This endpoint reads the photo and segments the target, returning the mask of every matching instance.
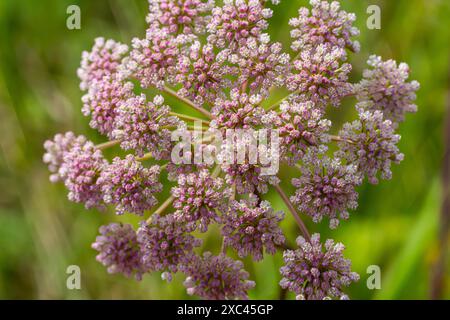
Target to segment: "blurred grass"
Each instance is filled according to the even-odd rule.
[[[89,298],[156,299],[187,298],[179,274],[169,286],[156,274],[147,276],[140,283],[118,276],[110,276],[95,259],[95,251],[90,248],[100,225],[113,220],[138,223],[135,217],[117,217],[110,213],[102,214],[68,202],[63,186],[49,184],[47,171],[41,162],[43,141],[56,133],[70,130],[87,135],[98,143],[104,140],[88,127],[88,121],[80,113],[81,104],[76,73],[82,51],[90,48],[95,37],[102,36],[129,43],[133,36],[143,37],[145,28],[146,0],[105,0],[101,1],[49,0],[1,0],[0,5],[0,247],[0,298]],[[325,223],[315,225],[307,221],[311,230],[321,233],[323,238],[331,237],[346,244],[346,256],[352,260],[354,268],[361,276],[360,282],[347,290],[353,299],[389,298],[404,299],[409,298],[424,299],[429,297],[432,264],[438,259],[437,233],[441,196],[439,180],[443,153],[443,121],[449,88],[450,54],[450,2],[445,0],[342,1],[343,7],[358,14],[357,24],[361,31],[362,52],[351,57],[354,66],[353,79],[357,82],[368,56],[373,53],[410,64],[413,79],[417,79],[422,87],[418,95],[419,113],[409,116],[399,130],[403,137],[400,146],[407,159],[399,166],[395,166],[393,181],[382,181],[378,186],[366,185],[360,188],[360,206],[338,230],[330,231]],[[252,298],[279,298],[278,270],[281,265],[281,253],[257,263],[244,262],[258,284],[251,294]],[[285,0],[275,10],[270,35],[288,47],[289,38],[288,20],[305,1]],[[382,9],[382,30],[367,30],[365,10],[369,4],[378,4]],[[70,31],[65,26],[67,5],[78,4],[82,11],[82,30]],[[68,291],[65,286],[67,265],[80,265],[82,274],[82,290]],[[373,264],[380,265],[382,272],[382,290],[369,291],[366,286],[366,267]],[[288,216],[282,225],[292,245],[298,232],[292,219]],[[332,117],[339,122],[354,115],[349,102]],[[290,194],[289,178],[298,172],[282,169],[283,185]],[[220,242],[211,232],[205,242],[215,251]],[[267,195],[277,209],[285,209],[274,193]],[[445,298],[450,298],[449,269],[447,264]]]

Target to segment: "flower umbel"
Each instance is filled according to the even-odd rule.
[[[124,102],[118,110],[115,125],[115,129],[112,133],[113,138],[120,140],[122,149],[127,150],[134,150],[138,156],[143,156],[146,152],[151,152],[156,159],[168,159],[170,156],[170,150],[172,146],[171,135],[171,131],[178,127],[180,124],[177,118],[170,115],[170,107],[164,104],[164,98],[161,96],[156,96],[152,102],[147,101],[146,96],[143,95],[131,98]]]
[[[409,68],[407,64],[403,63],[398,65],[394,60],[382,61],[381,57],[375,56],[371,56],[367,62],[371,69],[364,70],[361,82],[354,87],[359,101],[372,102],[363,104],[371,111],[379,110],[383,112],[385,118],[395,122],[402,122],[407,112],[417,112],[417,107],[414,103],[416,96],[415,92],[419,89],[420,85],[417,81],[405,82],[409,76]]]
[[[135,275],[136,279],[140,280],[143,274],[146,270],[142,262],[142,256],[141,245],[138,240],[136,233],[131,225],[125,224],[112,223],[108,225],[100,227],[100,235],[96,237],[96,242],[92,244],[92,248],[98,251],[97,260],[105,266],[106,266],[109,273],[121,273],[128,277]]]
[[[205,252],[202,257],[198,256],[192,256],[189,262],[183,270],[187,277],[184,284],[187,289],[188,294],[193,295],[193,294],[209,300],[240,299],[248,299],[247,291],[253,288],[255,283],[249,280],[249,273],[243,269],[243,263],[240,261],[235,261],[223,254],[215,256],[209,252]]]
[[[65,185],[69,192],[68,197],[71,201],[84,204],[87,209],[95,208],[104,209],[103,195],[100,186],[97,182],[102,172],[107,165],[107,161],[105,160],[101,151],[96,148],[92,142],[86,141],[85,143],[74,145],[69,151],[64,154],[63,162],[59,171],[61,177],[63,177]]]
[[[96,183],[102,188],[104,203],[111,204],[115,204],[117,214],[123,214],[126,212],[134,213],[138,215],[143,215],[144,211],[149,209],[154,206],[157,202],[154,194],[161,191],[162,185],[159,181],[159,176],[160,170],[159,166],[153,166],[150,168],[146,168],[132,155],[127,155],[126,159],[115,158],[112,163],[105,167]]]
[[[174,214],[175,218],[186,223],[191,222],[198,223],[201,231],[206,232],[211,222],[221,222],[221,217],[217,213],[226,210],[227,205],[226,201],[230,194],[230,190],[224,190],[223,179],[211,177],[209,170],[201,170],[201,172],[182,175],[178,178],[178,186],[171,189],[175,199],[173,205],[176,210]]]
[[[43,162],[47,164],[48,168],[51,173],[50,180],[52,182],[58,182],[64,179],[63,173],[60,169],[64,162],[64,155],[72,149],[73,147],[83,145],[88,141],[84,136],[77,136],[72,132],[68,132],[64,134],[56,134],[53,140],[47,140],[44,144],[44,148],[47,150],[43,157]]]
[[[300,8],[299,13],[299,17],[291,19],[289,23],[293,28],[291,32],[291,36],[294,40],[292,44],[292,49],[298,51],[306,48],[310,48],[324,43],[331,46],[336,46],[342,48],[347,48],[354,52],[358,52],[360,48],[359,42],[351,39],[353,37],[359,35],[359,30],[352,25],[356,18],[355,14],[346,12],[340,9],[340,4],[337,0],[332,2],[316,0],[311,0],[312,11],[304,7]]]
[[[357,209],[358,194],[355,190],[356,186],[360,185],[362,181],[361,177],[355,165],[342,165],[340,159],[331,159],[326,156],[320,157],[312,153],[307,155],[304,159],[304,164],[301,168],[302,174],[299,178],[291,180],[293,184],[297,189],[295,194],[290,200],[297,205],[300,211],[312,217],[314,222],[320,222],[323,217],[328,217],[330,228],[335,229],[339,224],[339,218],[347,220],[349,216],[348,209]]]
[[[226,222],[222,230],[224,238],[224,244],[229,246],[236,250],[241,258],[251,254],[253,259],[257,261],[262,260],[264,248],[268,254],[275,254],[277,247],[284,244],[285,238],[282,231],[279,226],[280,221],[284,218],[284,214],[280,212],[275,213],[271,207],[269,202],[263,201],[258,205],[256,198],[248,201],[242,200],[239,202],[235,201],[231,203],[230,210],[224,218]]]
[[[359,281],[359,276],[356,272],[351,272],[351,265],[350,261],[344,258],[342,253],[345,247],[340,243],[336,243],[329,238],[325,243],[325,251],[323,248],[319,234],[314,234],[309,242],[300,236],[297,240],[298,249],[284,251],[284,257],[285,265],[280,270],[283,277],[279,284],[283,287],[297,294],[297,299],[302,300],[322,300],[326,298],[332,298],[349,299],[342,291],[343,287],[348,286],[352,282]]]
[[[370,112],[360,108],[359,113],[360,120],[355,120],[354,122],[345,124],[340,133],[342,139],[339,143],[340,151],[336,153],[341,158],[346,159],[348,163],[357,165],[359,171],[367,175],[370,183],[375,184],[379,183],[377,177],[379,173],[383,179],[389,179],[392,177],[391,164],[394,163],[398,164],[403,160],[404,156],[398,149],[397,144],[400,140],[401,136],[395,133],[393,123],[389,120],[385,120],[382,112],[378,111]]]
[[[89,125],[108,140],[97,145],[83,136],[68,132],[45,142],[43,162],[48,166],[51,181],[65,183],[70,201],[106,211],[109,206],[124,220],[130,213],[143,218],[136,232],[131,224],[113,223],[102,227],[93,247],[99,252],[97,259],[111,273],[120,273],[140,279],[144,274],[161,271],[163,279],[168,280],[177,272],[185,273],[187,293],[206,299],[248,299],[248,293],[255,285],[241,261],[232,260],[228,254],[258,261],[283,249],[285,265],[281,269],[281,287],[294,292],[299,299],[349,298],[342,290],[360,277],[350,270],[350,261],[343,257],[344,246],[329,239],[322,245],[319,234],[312,234],[303,220],[305,216],[316,223],[325,218],[333,230],[358,207],[357,187],[368,178],[369,183],[376,184],[379,178],[391,179],[391,163],[400,163],[404,158],[398,147],[400,136],[396,131],[408,112],[416,112],[415,98],[420,83],[408,80],[410,67],[372,55],[359,83],[350,83],[351,55],[359,51],[358,30],[354,25],[357,16],[342,9],[338,1],[310,0],[310,8],[300,8],[297,16],[290,20],[292,42],[288,48],[267,33],[274,6],[281,0],[148,0],[147,30],[142,38],[135,37],[129,45],[98,37],[91,50],[83,53],[78,75],[82,92],[82,113],[89,118]],[[284,234],[284,212],[276,210],[272,195],[279,196],[303,235],[297,238],[298,249],[288,251],[289,241]],[[340,111],[337,107],[351,103],[352,98],[358,112],[357,119],[345,120],[330,113]],[[289,180],[296,189],[289,197],[286,191]]]
[[[177,272],[180,267],[186,265],[193,249],[201,245],[201,240],[196,238],[189,234],[193,230],[192,225],[178,222],[173,215],[161,216],[154,214],[150,223],[142,222],[138,232],[138,239],[142,246],[143,254],[143,262],[149,269],[161,271],[165,270],[170,273]]]

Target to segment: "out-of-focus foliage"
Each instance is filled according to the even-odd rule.
[[[139,222],[135,217],[115,217],[112,212],[104,213],[89,211],[68,201],[63,186],[49,183],[47,170],[41,162],[43,141],[56,133],[70,130],[84,134],[99,143],[104,140],[88,127],[88,120],[81,115],[81,94],[76,73],[82,51],[91,47],[96,36],[104,36],[127,42],[134,36],[144,37],[147,0],[40,0],[1,0],[0,6],[0,298],[87,298],[160,299],[187,298],[180,275],[169,285],[157,274],[146,276],[141,283],[118,275],[110,276],[95,259],[95,251],[90,248],[100,225],[110,221]],[[353,261],[354,270],[361,274],[361,280],[348,290],[352,299],[395,298],[429,298],[431,270],[440,253],[437,245],[441,199],[440,173],[443,156],[443,128],[450,87],[450,2],[446,0],[362,0],[341,2],[344,8],[357,14],[357,24],[361,31],[362,52],[350,58],[354,66],[353,79],[358,82],[368,57],[371,53],[409,63],[413,78],[421,83],[418,99],[419,113],[409,116],[400,129],[402,139],[400,146],[407,159],[399,166],[395,166],[393,181],[382,181],[378,186],[366,185],[360,188],[360,206],[338,230],[330,232],[326,222],[316,226],[307,220],[310,230],[322,233],[322,238],[331,237],[346,244],[346,256]],[[244,262],[258,284],[250,294],[252,298],[278,298],[280,294],[278,269],[281,265],[281,253],[257,263]],[[288,21],[306,1],[284,0],[274,13],[270,34],[287,46],[289,37]],[[82,11],[82,29],[71,31],[66,28],[66,8],[73,3],[79,5]],[[70,265],[81,266],[82,290],[67,290],[66,285],[66,268]],[[382,20],[381,30],[366,29],[367,8],[371,3],[381,6]],[[368,290],[366,267],[379,264],[382,272],[382,290]],[[292,245],[299,231],[289,216],[282,225]],[[337,120],[354,117],[353,107],[349,104],[334,113]],[[205,244],[217,251],[221,241],[210,232]],[[292,193],[288,177],[295,173],[283,169],[281,176],[287,192]],[[275,193],[266,195],[278,209],[285,209]],[[447,263],[444,298],[450,298],[449,270]]]

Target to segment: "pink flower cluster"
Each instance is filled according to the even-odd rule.
[[[142,262],[142,255],[141,246],[135,231],[131,225],[127,224],[123,225],[123,224],[112,223],[109,225],[100,227],[100,235],[96,237],[96,242],[92,243],[92,248],[98,251],[97,260],[105,266],[106,266],[109,273],[121,273],[128,277],[134,275],[139,281],[147,270]]]
[[[348,209],[357,209],[358,194],[355,189],[361,184],[361,176],[355,165],[342,165],[339,159],[331,159],[326,156],[320,156],[316,154],[307,154],[304,159],[304,166],[301,167],[302,174],[299,178],[291,180],[293,184],[297,189],[295,195],[291,197],[291,201],[298,206],[299,210],[312,217],[314,222],[320,222],[325,216],[330,219],[330,228],[335,229],[339,224],[339,218],[347,220],[349,216]]]
[[[78,74],[84,94],[82,111],[91,127],[107,138],[107,142],[97,144],[71,132],[60,134],[45,143],[44,163],[48,165],[51,181],[65,183],[69,200],[103,210],[114,209],[115,214],[131,213],[145,218],[137,229],[129,224],[114,223],[102,227],[93,247],[98,252],[97,259],[111,273],[120,273],[140,279],[145,273],[162,272],[162,279],[171,280],[174,272],[183,273],[188,294],[207,299],[246,299],[255,285],[243,262],[226,256],[233,250],[240,258],[249,257],[256,261],[284,250],[281,287],[295,293],[299,299],[348,298],[342,289],[359,278],[343,255],[344,246],[327,239],[324,248],[317,233],[311,237],[303,219],[318,223],[325,217],[333,230],[358,207],[358,188],[367,178],[370,183],[392,178],[391,166],[404,160],[398,146],[400,138],[396,131],[408,112],[415,112],[417,108],[414,102],[419,85],[416,81],[408,82],[410,70],[406,64],[371,56],[359,83],[349,83],[350,55],[359,51],[354,14],[344,11],[338,2],[310,0],[311,9],[303,8],[290,21],[292,42],[290,48],[272,40],[267,33],[274,6],[280,0],[180,0],[149,0],[148,27],[143,38],[134,38],[129,46],[99,37],[90,52],[84,52]],[[172,158],[177,143],[173,139],[174,130],[197,135],[196,127],[204,138],[182,143],[190,148],[184,156],[194,158],[209,150],[221,160],[245,147],[255,136],[245,133],[262,129],[271,134],[276,133],[280,141],[277,161],[286,171],[264,175],[267,164],[250,161],[250,156],[221,163],[179,163]],[[280,225],[285,213],[275,211],[265,198],[270,189],[276,191],[303,233],[297,240],[298,249],[285,251],[288,242]],[[344,98],[354,97],[358,118],[340,125],[328,119],[341,119],[327,114],[331,106],[338,108]],[[207,247],[201,256],[199,234],[219,231],[222,243],[221,251],[213,255]],[[225,138],[229,129],[242,130],[230,140],[233,147],[215,144],[217,131]],[[290,197],[285,193],[284,179],[289,173],[296,191]],[[268,158],[270,146],[258,146],[259,154]],[[120,156],[113,157],[107,147],[117,151]],[[164,192],[170,196],[164,200],[158,194]],[[186,114],[181,106],[193,109]]]
[[[185,175],[180,175],[178,179],[178,186],[172,188],[172,194],[175,199],[173,206],[176,210],[174,214],[175,218],[181,221],[197,223],[202,232],[206,232],[210,223],[214,221],[221,222],[221,218],[218,213],[226,210],[227,203],[227,199],[230,195],[230,190],[225,190],[223,180],[219,178],[212,177],[209,171],[205,169],[198,172]]]
[[[351,64],[342,62],[346,60],[346,53],[341,47],[331,47],[321,44],[313,49],[308,49],[301,52],[297,59],[293,61],[291,72],[287,80],[287,88],[293,92],[298,93],[298,99],[302,101],[311,101],[319,107],[325,108],[329,104],[335,106],[339,106],[341,100],[350,90],[348,82],[348,75],[351,70]]]
[[[157,202],[154,194],[161,191],[162,185],[159,180],[160,167],[156,165],[149,168],[144,167],[133,155],[127,155],[125,159],[116,157],[111,164],[105,167],[96,183],[101,186],[103,195],[104,202],[108,204],[112,204],[116,205],[117,214],[122,214],[129,212],[139,215],[143,215],[144,211],[154,206]]]
[[[151,152],[156,159],[169,159],[172,145],[170,137],[171,131],[179,127],[183,127],[177,117],[170,116],[170,107],[164,104],[164,98],[161,96],[155,96],[153,102],[147,101],[146,97],[143,93],[142,95],[133,97],[123,102],[117,111],[118,116],[115,124],[115,128],[111,135],[115,139],[121,141],[121,147],[125,150],[134,150],[137,155],[142,156],[147,152]]]
[[[202,256],[191,256],[191,261],[185,266],[183,271],[187,276],[184,284],[189,295],[196,295],[209,300],[217,300],[248,299],[247,291],[253,288],[256,284],[249,279],[249,273],[243,269],[243,263],[232,259],[224,254],[220,254],[216,257],[209,252],[205,252]]]
[[[399,150],[397,145],[401,137],[399,134],[395,134],[395,127],[393,122],[389,120],[385,120],[383,112],[378,110],[373,112],[366,111],[362,107],[359,111],[359,119],[351,123],[346,123],[340,133],[342,139],[339,143],[340,150],[337,152],[337,156],[347,160],[349,164],[357,165],[359,173],[366,174],[370,183],[378,184],[378,174],[384,179],[388,179],[392,178],[391,163],[399,164],[405,157]]]
[[[296,293],[298,300],[322,300],[328,298],[332,298],[349,299],[342,291],[343,287],[350,285],[351,283],[359,280],[359,274],[350,271],[351,262],[344,258],[342,253],[345,248],[341,243],[336,243],[329,238],[325,243],[325,249],[324,251],[319,234],[314,234],[309,241],[300,236],[297,239],[298,249],[285,251],[284,256],[285,265],[280,270],[283,277],[279,284],[284,288],[287,288]]]
[[[368,61],[368,65],[372,68],[364,71],[362,81],[355,86],[355,91],[359,100],[366,103],[367,109],[372,111],[377,110],[381,110],[385,118],[395,122],[400,122],[404,121],[406,112],[417,112],[417,107],[414,103],[416,96],[415,92],[419,89],[420,85],[417,81],[407,82],[409,75],[409,68],[407,64],[401,63],[397,68],[397,64],[394,60],[382,61],[382,57],[376,56],[371,56]]]
[[[358,52],[360,48],[358,41],[352,40],[352,37],[359,35],[359,30],[352,25],[356,19],[355,14],[346,12],[341,10],[339,1],[334,1],[330,3],[328,1],[313,0],[309,1],[313,9],[309,10],[306,6],[299,9],[299,16],[290,20],[289,24],[293,27],[291,35],[294,40],[292,44],[292,50],[299,51],[308,48],[312,48],[322,44],[343,48],[347,48],[354,52]]]
[[[224,218],[225,222],[222,231],[224,238],[224,244],[236,249],[241,258],[250,255],[257,261],[263,259],[263,250],[270,254],[275,254],[278,247],[284,244],[285,238],[278,224],[283,220],[284,216],[282,212],[274,213],[269,202],[264,201],[258,204],[257,199],[252,199],[231,202],[230,209]]]
[[[123,79],[120,72],[121,62],[128,50],[128,46],[118,43],[113,40],[106,40],[102,38],[97,38],[91,52],[83,52],[81,65],[78,71],[78,75],[81,81],[79,86],[82,90],[88,92],[82,97],[83,105],[82,111],[85,116],[91,116],[90,126],[101,133],[109,136],[113,130],[117,114],[117,110],[121,103],[132,96],[133,87],[132,83]]]
[[[150,13],[147,17],[147,21],[151,27],[158,29],[162,27],[166,27],[170,33],[175,34],[183,33],[187,34],[192,33],[203,33],[206,25],[210,19],[210,13],[214,5],[214,0],[178,0],[174,1],[170,0],[161,0],[157,1],[149,1],[149,9]]]
[[[177,272],[179,268],[188,264],[194,248],[201,245],[202,241],[189,234],[193,229],[192,225],[180,222],[172,215],[160,216],[155,213],[149,223],[143,222],[137,232],[138,237],[142,250],[142,263],[151,270],[166,271],[164,275],[170,281],[170,273]]]

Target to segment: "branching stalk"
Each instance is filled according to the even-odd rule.
[[[181,101],[192,108],[201,113],[210,119],[213,119],[213,117],[211,113],[203,108],[197,105],[190,100],[186,98],[179,95],[173,90],[167,87],[164,87],[164,92]]]
[[[175,116],[183,120],[190,121],[200,121],[205,123],[209,125],[210,122],[207,120],[202,119],[191,116],[186,115],[173,112],[168,113],[172,116]]]
[[[122,141],[118,140],[114,140],[110,141],[96,145],[95,147],[100,150],[104,150],[112,147],[117,145]]]
[[[170,197],[166,199],[164,203],[162,203],[160,207],[157,208],[147,220],[146,222],[149,223],[151,222],[151,219],[154,214],[159,215],[164,212],[167,208],[171,206],[171,205],[175,199],[173,196],[170,196]]]
[[[279,184],[275,184],[274,186],[281,198],[288,208],[295,220],[301,231],[303,235],[307,241],[310,241],[310,236],[309,232],[306,227],[306,226],[300,217],[295,208],[287,196],[281,188]]]

